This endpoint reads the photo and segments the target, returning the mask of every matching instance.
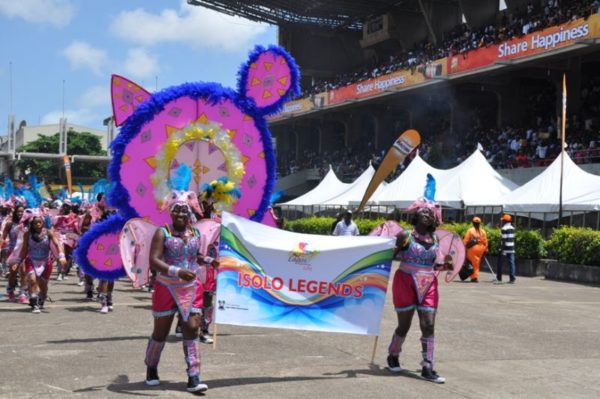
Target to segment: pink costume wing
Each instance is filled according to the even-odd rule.
[[[261,222],[261,223],[271,227],[273,227],[277,228],[277,222],[273,213],[273,209],[269,208],[267,212],[265,212],[265,213]]]
[[[19,258],[23,247],[24,228],[19,228],[16,245],[12,252],[10,254],[7,260],[7,264],[10,266],[18,265],[23,259]]]
[[[125,272],[131,280],[134,288],[139,288],[148,283],[150,266],[149,265],[149,256],[152,239],[158,227],[152,223],[139,218],[133,218],[126,223],[121,231],[119,238],[121,256]]]
[[[217,259],[218,253],[214,250],[218,251],[220,236],[220,223],[210,219],[202,219],[193,225],[200,231],[201,238],[200,243],[200,250],[201,254],[210,256]],[[206,283],[207,275],[208,272],[207,267],[211,267],[204,264],[200,265],[200,273],[199,277],[203,284]]]
[[[445,282],[451,282],[459,273],[463,265],[465,258],[465,253],[466,253],[464,245],[459,235],[442,229],[437,229],[435,233],[437,235],[439,243],[439,248],[436,263],[443,264],[446,255],[450,255],[453,260],[454,270],[447,271],[445,278]]]
[[[218,243],[220,236],[220,223],[217,222],[211,219],[202,219],[193,225],[200,231],[201,237],[201,245],[200,252],[206,255],[210,244],[214,244],[216,242]]]
[[[2,234],[4,232],[6,225],[12,218],[8,217],[6,217],[2,222],[0,228],[0,234]],[[5,237],[4,241],[0,243],[0,247],[3,248],[6,246],[8,246],[9,240],[8,234],[7,237]]]
[[[398,223],[392,220],[388,220],[373,229],[369,234],[371,236],[396,237],[403,229]]]
[[[151,97],[151,94],[139,85],[119,75],[112,75],[111,84],[111,95],[113,111],[116,126],[121,126],[129,116],[131,116],[140,105]]]

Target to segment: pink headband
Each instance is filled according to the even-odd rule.
[[[190,210],[192,209],[201,215],[204,215],[198,201],[196,193],[192,191],[176,191],[174,190],[164,199],[162,209],[172,211],[174,206],[178,205],[183,206],[187,206]]]
[[[43,211],[38,208],[29,208],[25,209],[22,216],[20,220],[20,223],[24,224],[29,222],[35,218],[36,217],[38,217],[43,218],[45,214]]]
[[[442,217],[441,208],[440,204],[439,204],[434,201],[428,200],[423,197],[420,197],[412,204],[405,210],[408,212],[417,212],[420,210],[425,208],[430,209],[433,211],[437,224],[442,224]]]

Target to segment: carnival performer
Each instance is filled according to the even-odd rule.
[[[0,195],[0,236],[4,229],[5,221],[7,221],[9,217],[10,212],[10,208],[7,207],[2,199],[2,195]],[[1,273],[2,273],[0,277],[8,277],[8,269],[6,264],[6,260],[7,256],[3,248],[0,252],[0,259]]]
[[[98,285],[99,301],[101,306],[100,313],[105,314],[113,310],[113,301],[114,281],[104,280],[100,280]],[[105,220],[110,214],[104,200],[104,192],[97,194],[96,198],[97,202],[92,211],[94,222],[99,222]],[[89,290],[88,292],[88,298],[89,296]]]
[[[438,204],[434,202],[435,188],[435,181],[432,176],[428,174],[428,180],[424,196],[411,205],[407,210],[414,213],[412,220],[413,230],[409,231],[404,230],[397,235],[396,247],[394,253],[394,258],[400,260],[400,265],[394,276],[392,289],[394,306],[397,313],[398,325],[394,333],[388,349],[387,361],[389,371],[398,372],[402,371],[399,360],[402,346],[410,328],[415,309],[417,312],[422,335],[420,340],[422,348],[421,377],[429,381],[437,383],[444,383],[445,379],[437,374],[434,368],[434,327],[439,298],[437,277],[435,271],[448,270],[453,269],[452,259],[448,254],[444,259],[444,264],[436,264],[439,246],[437,237],[435,233],[436,228],[441,222],[441,210]]]
[[[486,231],[481,226],[481,219],[475,216],[472,220],[473,227],[469,228],[465,234],[463,241],[466,248],[466,257],[473,267],[473,274],[470,276],[471,282],[477,283],[480,270],[480,266],[483,259],[488,250],[488,243]]]
[[[55,231],[59,234],[64,246],[67,263],[64,267],[59,264],[58,268],[57,282],[68,279],[67,274],[69,272],[72,259],[72,253],[77,243],[76,236],[76,228],[78,222],[76,214],[72,212],[72,203],[70,199],[65,199],[62,204],[60,210],[60,214],[55,217],[53,223]]]
[[[51,229],[45,229],[45,223],[44,216],[40,210],[36,208],[34,209],[25,209],[23,216],[23,223],[27,225],[27,229],[24,233],[19,255],[15,262],[25,264],[28,281],[30,285],[30,292],[29,303],[32,309],[32,313],[39,313],[43,309],[48,290],[48,284],[52,271],[52,267],[54,260],[51,255],[51,249],[53,248],[59,263],[63,268],[67,265],[63,247],[60,241]]]
[[[16,247],[19,235],[23,230],[23,226],[20,222],[25,208],[21,203],[16,203],[11,214],[4,225],[2,233],[1,242],[4,243],[8,239],[7,245],[2,249],[3,257],[8,258]],[[19,274],[21,278],[21,291],[18,298],[18,302],[28,304],[28,287],[26,283],[26,276],[25,271],[19,262],[8,266],[8,284],[7,288],[8,300],[11,302],[16,302],[15,290],[17,286]],[[21,269],[19,273],[19,267]]]
[[[153,237],[150,250],[150,267],[158,273],[152,297],[152,307],[154,319],[154,330],[147,347],[145,362],[147,368],[146,385],[156,385],[160,383],[157,369],[161,354],[171,327],[174,315],[179,312],[183,336],[183,350],[187,367],[188,380],[187,387],[188,392],[202,392],[209,388],[200,381],[200,353],[197,344],[198,331],[200,326],[203,303],[203,287],[198,275],[200,267],[198,263],[208,263],[217,268],[218,262],[214,259],[205,256],[200,253],[200,232],[189,224],[193,207],[196,212],[201,212],[195,193],[186,191],[191,177],[191,172],[188,167],[189,176],[178,182],[172,182],[172,187],[177,189],[165,198],[163,205],[170,213],[172,223],[157,230]]]

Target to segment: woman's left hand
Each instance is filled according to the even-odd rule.
[[[218,268],[220,266],[220,262],[218,260],[214,259],[211,263],[211,264],[214,268]]]
[[[453,270],[454,268],[453,263],[453,259],[451,255],[446,255],[444,259],[444,270]]]

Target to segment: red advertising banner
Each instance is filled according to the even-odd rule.
[[[455,55],[448,58],[448,65],[447,70],[449,74],[460,73],[492,65],[503,60],[516,59],[542,53],[575,44],[579,40],[590,39],[600,36],[600,15],[596,14],[591,16],[586,20],[580,19],[558,26],[552,27],[498,44],[477,49],[464,54]]]
[[[343,87],[329,91],[328,101],[328,105],[339,104],[347,101],[370,97],[378,95],[390,89],[396,89],[416,85],[436,77],[446,76],[446,66],[447,60],[444,58],[425,65],[420,65],[412,70],[403,70],[395,72],[375,78],[362,81]]]

